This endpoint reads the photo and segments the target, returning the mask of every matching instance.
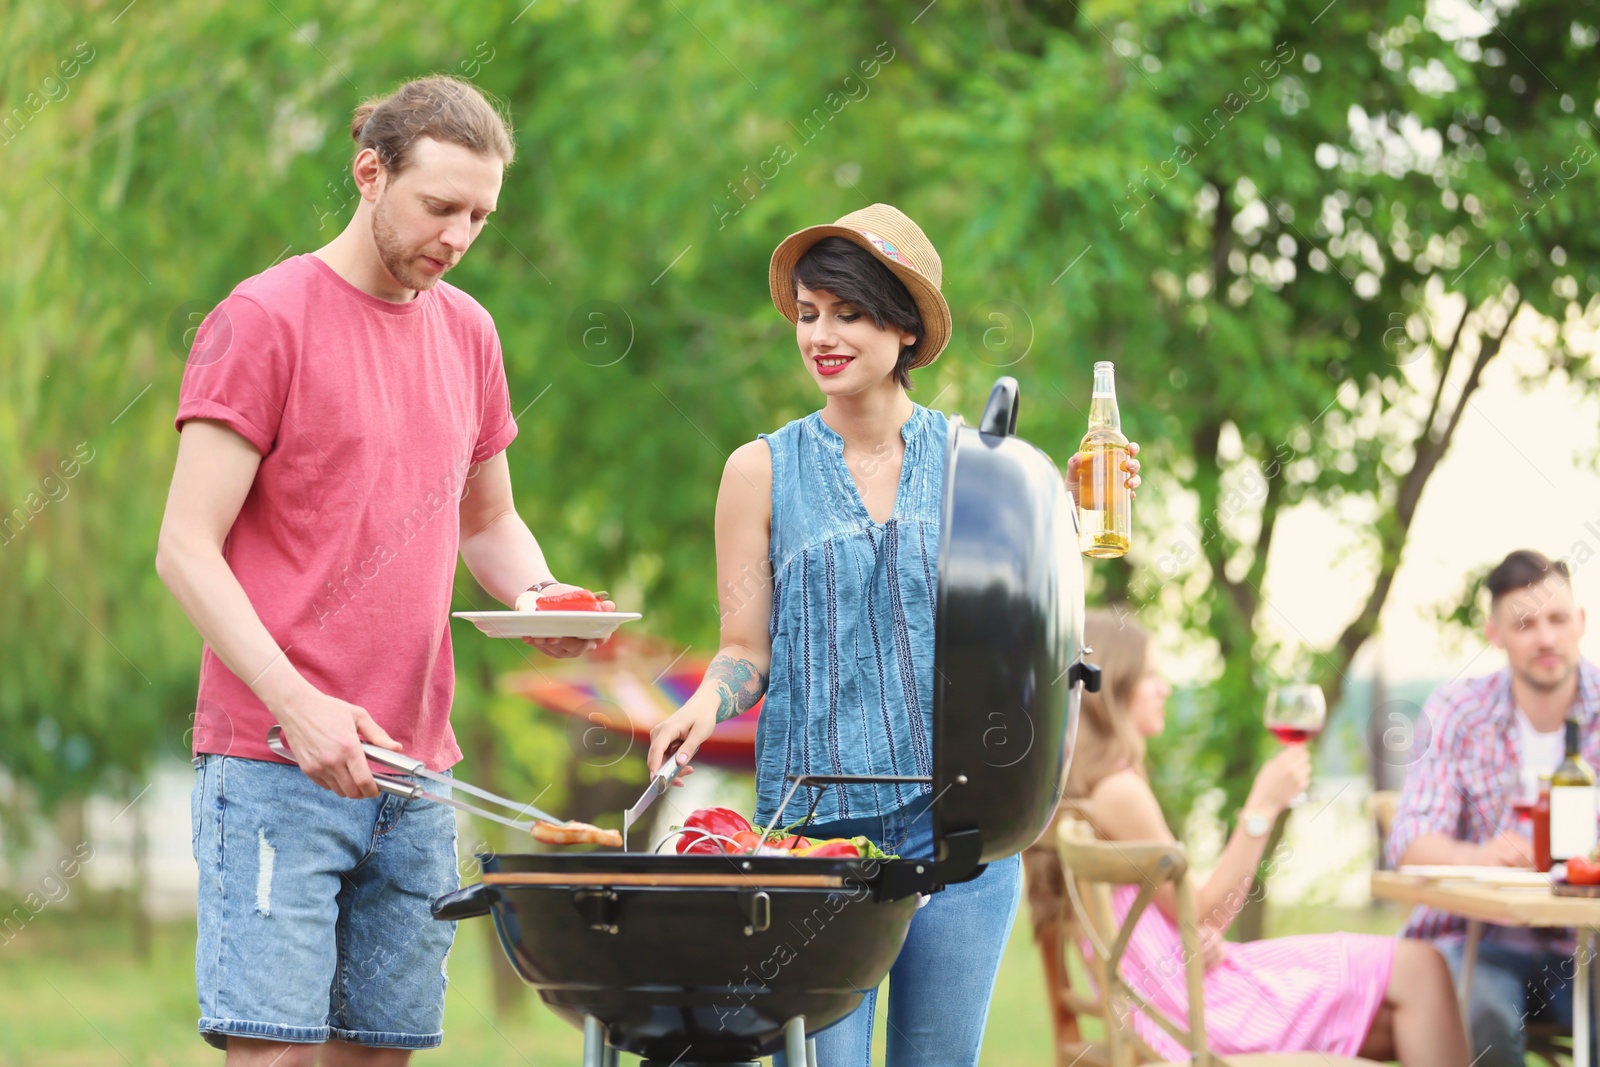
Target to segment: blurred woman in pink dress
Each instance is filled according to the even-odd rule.
[[[1305,744],[1290,744],[1263,764],[1213,871],[1192,884],[1206,968],[1204,983],[1206,1028],[1212,1050],[1219,1054],[1307,1051],[1398,1061],[1405,1067],[1467,1067],[1468,1051],[1449,972],[1443,958],[1428,943],[1386,936],[1338,933],[1286,937],[1230,944],[1222,937],[1246,899],[1274,820],[1309,783],[1310,759]],[[1162,733],[1169,687],[1154,663],[1147,634],[1128,618],[1096,610],[1088,614],[1085,637],[1103,671],[1101,692],[1085,695],[1067,789],[1068,797],[1089,801],[1096,832],[1102,839],[1145,842],[1174,840],[1148,782],[1144,761],[1146,739]],[[1157,1009],[1180,1021],[1188,1018],[1183,949],[1176,923],[1175,892],[1169,884],[1140,919],[1121,966],[1123,977]],[[1030,899],[1037,933],[1055,923],[1066,901],[1059,865],[1043,841],[1026,856]],[[1142,1039],[1164,1057],[1185,1058],[1182,1048],[1144,1015],[1135,1012],[1131,1022]],[[1132,905],[1138,886],[1118,888],[1112,900],[1119,923]]]

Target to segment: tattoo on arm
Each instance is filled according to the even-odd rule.
[[[719,697],[719,704],[716,718],[718,724],[753,708],[766,692],[769,680],[748,659],[736,659],[719,653],[707,669],[706,679],[714,685]]]

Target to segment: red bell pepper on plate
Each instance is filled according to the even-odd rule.
[[[536,601],[536,610],[549,611],[602,611],[601,600],[592,592],[585,589],[577,589],[538,597]]]

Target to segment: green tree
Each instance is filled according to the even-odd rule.
[[[1194,758],[1156,764],[1172,811],[1212,780],[1238,802],[1260,757],[1259,693],[1286,655],[1263,642],[1267,562],[1279,514],[1300,501],[1364,500],[1372,510],[1372,593],[1339,640],[1306,663],[1336,696],[1352,656],[1376,625],[1422,492],[1511,321],[1546,324],[1546,373],[1592,384],[1577,337],[1600,279],[1579,208],[1593,194],[1593,8],[1532,2],[1468,27],[1429,24],[1423,4],[1072,3],[638,4],[216,5],[184,2],[77,10],[7,7],[0,221],[11,240],[1,269],[0,504],[25,514],[0,547],[0,650],[0,765],[51,796],[138,789],[154,757],[184,750],[199,644],[150,566],[175,444],[170,422],[189,328],[240,279],[325,243],[351,211],[345,119],[356,102],[425,70],[456,70],[509,102],[520,144],[494,223],[452,278],[497,316],[521,432],[510,453],[519,504],[563,577],[603,587],[649,614],[642,628],[706,649],[716,636],[710,520],[721,464],[734,446],[815,406],[764,284],[769,251],[786,233],[878,200],[902,205],[941,248],[958,339],[917,381],[916,399],[972,417],[996,374],[1022,380],[1024,433],[1064,462],[1082,432],[1090,362],[1117,360],[1128,430],[1149,449],[1140,545],[1129,564],[1094,567],[1094,595],[1182,625],[1217,653],[1195,735],[1171,740]],[[547,779],[573,751],[562,733],[491,690],[499,673],[542,664],[521,646],[457,630],[458,725],[474,753],[515,752],[498,767],[464,768],[513,789]],[[1160,521],[1187,501],[1202,517],[1194,533]],[[58,465],[83,441],[95,456],[68,480]],[[463,570],[457,607],[490,607]]]

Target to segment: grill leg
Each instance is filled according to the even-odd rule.
[[[583,1067],[607,1067],[607,1051],[604,1025],[593,1015],[586,1015],[584,1019],[584,1038]]]
[[[795,1016],[785,1025],[787,1061],[793,1067],[797,1067],[814,1062],[808,1054],[815,1050],[808,1048],[808,1044],[803,1016]]]

